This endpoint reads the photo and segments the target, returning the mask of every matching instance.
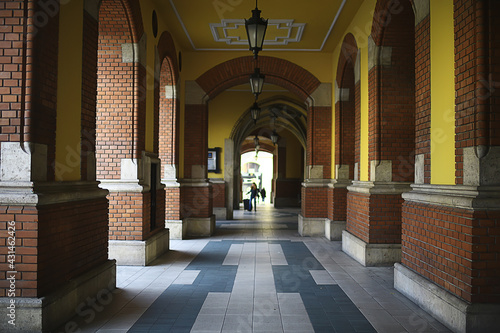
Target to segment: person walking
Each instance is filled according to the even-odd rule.
[[[257,188],[255,181],[254,183],[252,183],[250,190],[247,194],[250,193],[250,200],[249,207],[249,211],[253,211],[252,210],[253,207],[256,212],[257,198],[258,196],[259,198],[259,192]]]
[[[266,201],[265,200],[266,195],[266,191],[265,188],[262,188],[260,191],[261,199],[262,197],[262,202]]]

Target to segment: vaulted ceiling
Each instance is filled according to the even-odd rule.
[[[306,1],[290,0],[261,0],[258,4],[262,17],[269,20],[264,47],[265,51],[297,51],[332,52],[336,44],[340,42],[341,35],[359,8],[362,0],[310,0]],[[166,22],[171,32],[184,50],[189,51],[225,51],[229,50],[240,51],[248,50],[248,43],[245,30],[244,19],[249,19],[256,4],[254,0],[153,0],[159,11],[158,16]]]

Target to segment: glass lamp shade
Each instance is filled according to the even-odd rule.
[[[258,52],[262,50],[265,34],[267,28],[268,20],[263,20],[260,16],[261,11],[256,7],[252,12],[252,16],[249,20],[245,19],[245,26],[249,43],[249,48],[254,54],[256,58],[258,53]]]
[[[279,137],[276,132],[275,130],[274,130],[271,136],[271,139],[274,145],[276,145],[279,139]]]
[[[255,69],[254,73],[250,76],[250,84],[252,92],[255,96],[257,96],[261,93],[262,93],[265,76],[261,74],[260,73],[260,68],[255,68]]]
[[[258,119],[261,111],[261,109],[259,108],[257,103],[254,103],[250,111],[251,112],[251,116],[255,123]]]

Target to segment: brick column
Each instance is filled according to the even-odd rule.
[[[456,103],[455,111],[456,127],[455,143],[456,151],[456,185],[440,185],[421,182],[414,185],[411,192],[404,194],[402,236],[402,263],[395,266],[395,288],[404,294],[456,332],[487,332],[497,330],[497,319],[500,314],[500,293],[498,288],[500,280],[500,176],[500,124],[498,114],[500,106],[500,93],[494,83],[500,81],[499,40],[500,24],[495,17],[500,10],[500,3],[492,1],[454,0],[455,79]]]
[[[99,36],[97,88],[98,93],[97,106],[97,131],[96,138],[97,176],[101,183],[101,187],[109,191],[109,257],[117,260],[119,265],[146,265],[169,249],[169,232],[165,228],[165,193],[164,186],[161,182],[160,163],[157,151],[145,152],[146,90],[146,58],[147,41],[140,22],[134,22],[137,29],[130,30],[130,20],[134,19],[127,16],[127,4],[116,1],[104,1],[99,8]],[[155,68],[155,79],[159,78],[159,68]],[[158,105],[155,97],[154,105],[156,114]],[[160,92],[155,87],[155,94]],[[159,146],[155,142],[154,149]]]
[[[52,331],[75,315],[74,310],[88,299],[96,300],[96,295],[107,297],[115,286],[115,262],[107,260],[107,191],[99,189],[95,177],[94,150],[96,146],[91,126],[95,121],[95,72],[95,33],[97,26],[97,11],[77,3],[67,4],[83,12],[84,37],[83,44],[90,47],[83,52],[81,127],[74,126],[69,129],[82,134],[81,147],[67,147],[68,154],[61,159],[69,163],[63,167],[79,169],[80,180],[57,182],[55,176],[65,172],[55,161],[57,113],[67,111],[58,109],[59,49],[58,43],[60,17],[68,18],[67,12],[62,14],[58,2],[44,3],[33,1],[10,1],[1,3],[0,19],[3,23],[0,57],[0,110],[2,118],[0,129],[0,285],[0,316],[5,319],[0,322],[0,331]],[[9,323],[14,317],[9,317],[11,302],[15,301],[15,326]],[[35,19],[37,12],[46,15],[43,23]],[[77,148],[81,148],[82,158],[78,158]]]
[[[301,180],[297,179],[287,178],[286,170],[287,150],[286,141],[282,139],[278,142],[277,153],[275,156],[277,172],[274,181],[274,207],[298,207],[299,203],[298,199],[301,192]]]
[[[391,1],[379,1],[377,5],[372,33],[368,42],[369,98],[369,164],[370,168],[369,181],[355,181],[348,187],[347,204],[347,219],[346,228],[342,236],[342,250],[365,266],[380,265],[391,265],[401,259],[401,217],[402,193],[410,191],[414,173],[413,158],[415,143],[414,129],[415,125],[415,73],[414,68],[415,46],[414,13],[411,1],[401,1],[396,8],[391,7]]]
[[[183,221],[183,233],[188,236],[208,236],[212,235],[215,229],[215,215],[213,215],[213,190],[211,185],[207,178],[208,146],[208,110],[207,106],[204,102],[205,92],[195,81],[186,81],[184,135],[184,178],[180,180],[181,188],[181,194],[180,198],[181,208],[181,218]]]
[[[306,178],[302,184],[301,197],[302,209],[299,215],[299,233],[303,236],[325,236],[325,221],[327,217],[328,184],[330,183],[331,171],[330,167],[331,161],[332,110],[331,84],[327,83],[322,83],[310,96],[313,102],[308,111],[307,133],[306,174]]]
[[[178,85],[172,85],[173,78],[170,70],[169,61],[165,59],[162,65],[160,80],[160,95],[159,154],[162,164],[162,182],[165,187],[165,227],[169,229],[170,239],[181,239],[184,237],[181,217],[180,194],[180,184],[178,181],[178,160],[179,112]]]
[[[339,62],[337,79],[335,83],[335,159],[336,163],[335,168],[335,177],[329,185],[328,196],[328,219],[326,220],[325,233],[326,238],[333,240],[342,240],[342,233],[346,228],[347,200],[347,186],[351,185],[353,179],[357,179],[357,170],[354,163],[359,160],[359,126],[360,111],[359,107],[360,71],[360,57],[354,41],[348,41],[346,36],[342,49],[342,53]]]

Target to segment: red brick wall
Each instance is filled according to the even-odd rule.
[[[356,236],[365,242],[369,244],[369,230],[370,226],[369,224],[370,210],[369,212],[370,199],[369,195],[365,194],[358,193],[352,192],[348,192],[347,197],[346,230],[352,234]]]
[[[358,171],[357,180],[361,179],[360,164],[360,154],[361,122],[361,91],[360,82],[355,83],[355,126],[354,130],[355,134],[355,150],[354,163],[358,163]],[[367,176],[368,179],[368,175]]]
[[[26,141],[38,139],[31,135],[31,129],[28,125],[31,117],[31,96],[26,90],[31,88],[31,79],[36,69],[32,70],[32,62],[38,60],[25,55],[33,52],[33,43],[27,43],[35,37],[33,33],[28,34],[26,40],[23,35],[24,5],[28,5],[27,13],[33,14],[33,2],[26,1],[2,1],[0,5],[0,99],[0,109],[1,113],[0,124],[0,142],[19,142],[22,138]],[[57,74],[57,66],[56,71],[49,77],[52,82],[51,89],[55,87],[54,78]],[[48,29],[53,30],[56,35],[58,30],[52,24]],[[55,53],[57,62],[57,45],[52,44],[56,49]],[[40,104],[40,94],[35,102]],[[23,70],[26,76],[27,82],[23,77]],[[54,105],[54,99],[48,101]],[[37,76],[40,70],[36,68]],[[47,59],[52,66],[51,59]],[[54,20],[58,23],[57,16]],[[38,47],[37,52],[41,51]]]
[[[208,129],[208,116],[207,107],[204,105],[186,105],[185,109],[184,160],[184,178],[192,178],[192,165],[207,165],[208,147],[208,137],[207,133]]]
[[[157,191],[156,224],[156,228],[151,230],[150,208],[151,202],[151,194],[147,192],[143,193],[139,193],[113,192],[108,195],[109,203],[109,240],[145,240],[163,229],[165,225],[165,206],[166,196],[165,191],[162,189]]]
[[[499,106],[500,90],[497,85],[500,80],[500,65],[499,60],[500,44],[497,39],[500,32],[500,25],[496,16],[500,8],[498,1],[488,1],[454,0],[455,35],[455,70],[456,78],[455,83],[456,97],[455,101],[456,105],[455,119],[456,129],[455,143],[456,151],[456,184],[463,184],[463,148],[481,145],[500,145],[500,132],[496,129],[500,128]]]
[[[327,200],[328,198],[328,187],[302,187],[301,192],[301,213],[304,217],[309,218],[326,218],[328,214]]]
[[[181,192],[181,219],[190,218],[205,218],[213,215],[213,206],[212,199],[213,193],[211,185],[210,187],[182,187]]]
[[[167,57],[163,61],[161,68],[160,81],[160,113],[159,117],[160,121],[159,128],[159,142],[160,140],[159,156],[163,165],[173,165],[177,164],[176,153],[178,149],[178,129],[179,123],[177,118],[178,114],[177,110],[178,100],[174,96],[166,97],[166,93],[165,86],[170,86],[174,84],[173,80],[171,62]]]
[[[429,184],[431,172],[430,167],[430,128],[431,124],[430,75],[430,17],[428,16],[415,27],[415,100],[416,121],[415,122],[415,139],[416,149],[415,154],[424,154],[424,183]]]
[[[222,184],[218,183],[212,183],[213,193],[212,198],[213,196],[213,207],[225,207],[225,185],[223,182]]]
[[[165,187],[165,218],[168,220],[180,220],[180,187]]]
[[[307,135],[307,165],[323,165],[323,174],[324,178],[330,178],[331,170],[331,146],[332,124],[332,111],[331,107],[314,107],[308,110]]]
[[[349,165],[349,180],[354,178],[355,131],[355,101],[354,70],[352,62],[347,62],[343,70],[343,74],[340,85],[340,89],[348,89],[349,93],[349,100],[345,101],[340,101],[335,104],[335,164]]]
[[[259,66],[262,74],[266,75],[266,83],[275,84],[291,91],[305,101],[314,90],[320,85],[320,81],[309,72],[303,68],[293,63],[283,59],[265,56],[259,56]],[[231,87],[239,84],[248,83],[249,76],[254,72],[255,62],[252,55],[229,60],[218,65],[209,70],[199,77],[196,81],[208,95],[211,99],[223,91]]]
[[[101,3],[99,18],[98,79],[96,150],[97,166],[97,174],[99,179],[120,179],[120,171],[121,159],[137,157],[137,153],[141,153],[139,141],[144,137],[142,115],[140,110],[142,104],[139,92],[140,76],[139,65],[135,63],[122,63],[122,44],[137,42],[132,34],[127,17],[127,9],[120,0],[106,0]]]
[[[5,277],[5,272],[9,270],[6,261],[7,246],[5,248],[7,221],[16,221],[16,262],[15,267],[18,272],[16,284],[18,296],[27,297],[42,297],[56,290],[72,279],[107,260],[107,221],[106,217],[107,203],[105,198],[78,202],[67,202],[63,204],[56,204],[38,207],[6,206],[0,207],[0,224],[1,236],[0,259],[1,283],[0,296],[5,296],[7,288]]]
[[[328,218],[333,221],[346,221],[347,217],[347,188],[328,188]]]
[[[384,195],[380,194],[374,195],[360,193],[350,192],[347,195],[347,222],[346,230],[368,243],[375,244],[396,244],[401,243],[401,207],[403,200],[400,195]]]
[[[498,282],[500,278],[500,250],[498,246],[500,242],[500,211],[477,211],[410,202],[404,202],[403,210],[402,263],[423,276],[468,302],[489,303],[500,303],[500,290]]]
[[[356,150],[360,148],[356,146],[356,135],[359,135],[359,128],[356,133],[356,105],[358,98],[355,86],[355,79],[354,68],[358,53],[358,49],[356,41],[353,35],[349,33],[346,36],[342,44],[341,51],[337,68],[337,76],[336,80],[338,87],[349,91],[349,99],[346,101],[338,101],[335,105],[335,164],[350,165],[349,176],[350,180],[354,178],[354,166]]]
[[[391,160],[393,169],[393,181],[413,181],[414,174],[413,162],[415,143],[415,34],[413,10],[410,1],[399,1],[395,7],[396,2],[384,1],[378,1],[390,7],[376,7],[389,16],[382,26],[376,28],[377,18],[384,15],[376,12],[372,34],[376,44],[385,47],[392,47],[391,66],[376,66],[369,71],[369,160]]]

